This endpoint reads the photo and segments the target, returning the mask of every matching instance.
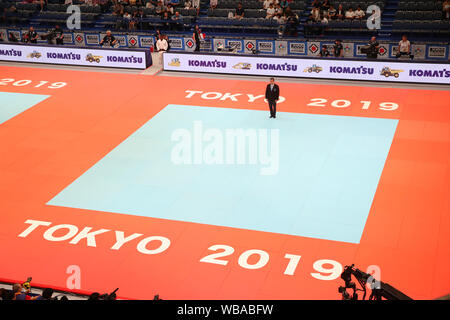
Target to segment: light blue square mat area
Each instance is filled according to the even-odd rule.
[[[160,112],[52,199],[48,205],[78,208],[247,229],[355,243],[359,243],[395,132],[398,120],[279,112],[276,119],[270,119],[267,111],[173,105],[169,105]],[[245,145],[240,144],[237,137],[232,144],[232,133],[246,133]]]

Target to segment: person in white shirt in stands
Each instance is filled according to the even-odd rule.
[[[345,15],[345,19],[352,20],[355,18],[355,11],[354,13],[353,8],[350,7],[348,11],[346,11]]]
[[[266,11],[267,15],[266,13],[266,19],[269,19],[274,17],[275,13],[275,9],[272,2],[271,4],[270,2],[270,4]]]
[[[156,47],[157,51],[159,54],[159,60],[162,66],[163,60],[163,53],[167,51],[168,49],[168,43],[167,41],[161,33],[159,36],[159,38],[156,43]]]
[[[200,0],[192,0],[192,6],[195,10],[196,9],[197,16],[199,15],[200,5]]]
[[[357,9],[354,14],[356,20],[357,19],[362,20],[364,18],[365,14],[365,12],[360,8],[362,7],[358,6]]]
[[[263,5],[263,9],[267,10],[270,6],[270,4],[273,4],[273,1],[271,0],[264,0]]]
[[[319,8],[315,7],[313,7],[313,9],[311,11],[312,17],[315,22],[321,21],[320,20],[320,12]]]
[[[406,35],[404,35],[403,34],[402,39],[399,43],[398,49],[398,53],[396,54],[396,58],[398,58],[405,55],[410,57],[411,60],[412,58],[413,60],[414,56],[411,52],[411,45],[409,39],[408,41]]]

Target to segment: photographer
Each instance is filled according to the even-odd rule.
[[[379,45],[378,41],[377,41],[375,36],[373,36],[370,40],[367,46],[361,48],[361,53],[365,53],[366,54],[368,59],[377,59],[378,55]]]
[[[54,29],[50,31],[48,35],[47,36],[47,40],[49,44],[55,44],[55,41],[57,45],[63,45],[63,39],[64,37],[62,29],[58,26],[60,25],[56,25]]]
[[[319,54],[320,57],[328,57],[330,56],[330,52],[328,50],[327,45],[323,45],[321,50]]]
[[[30,27],[28,32],[23,36],[23,42],[26,43],[37,43],[38,35],[36,31],[35,31],[33,27]]]
[[[106,33],[106,34],[102,40],[101,39],[100,45],[104,45],[106,44],[110,46],[110,47],[114,47],[116,45],[117,41],[113,35],[112,35],[110,30],[109,29]]]

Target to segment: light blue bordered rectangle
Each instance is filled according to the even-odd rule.
[[[5,122],[37,104],[49,97],[48,95],[28,94],[20,93],[0,92],[0,124]]]
[[[249,110],[173,105],[169,105],[160,112],[50,201],[49,205],[95,210],[263,231],[355,243],[359,243],[395,132],[398,120],[359,117],[305,114],[279,112],[276,119],[269,119],[269,112]],[[222,132],[232,128],[279,130],[279,163],[277,175],[260,175],[261,165],[218,165],[176,165],[171,160],[171,153],[176,143],[170,139],[174,131],[183,128],[192,132],[194,121],[201,121],[203,128],[215,128]]]

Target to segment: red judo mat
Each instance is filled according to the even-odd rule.
[[[0,92],[48,95],[43,101],[0,124],[0,279],[21,282],[31,275],[35,284],[79,292],[109,292],[117,288],[120,298],[151,299],[158,293],[164,299],[339,299],[338,287],[343,284],[338,273],[343,266],[354,263],[361,271],[376,265],[379,278],[415,299],[432,299],[449,293],[450,227],[450,91],[292,83],[280,83],[282,97],[277,110],[284,112],[398,119],[398,125],[359,244],[194,223],[46,205],[49,201],[169,104],[257,110],[268,110],[263,98],[266,83],[248,80],[231,80],[105,73],[1,66]],[[79,233],[102,230],[93,241],[89,241]],[[262,250],[270,258],[259,268]],[[133,236],[121,246],[117,245],[118,239]]]

